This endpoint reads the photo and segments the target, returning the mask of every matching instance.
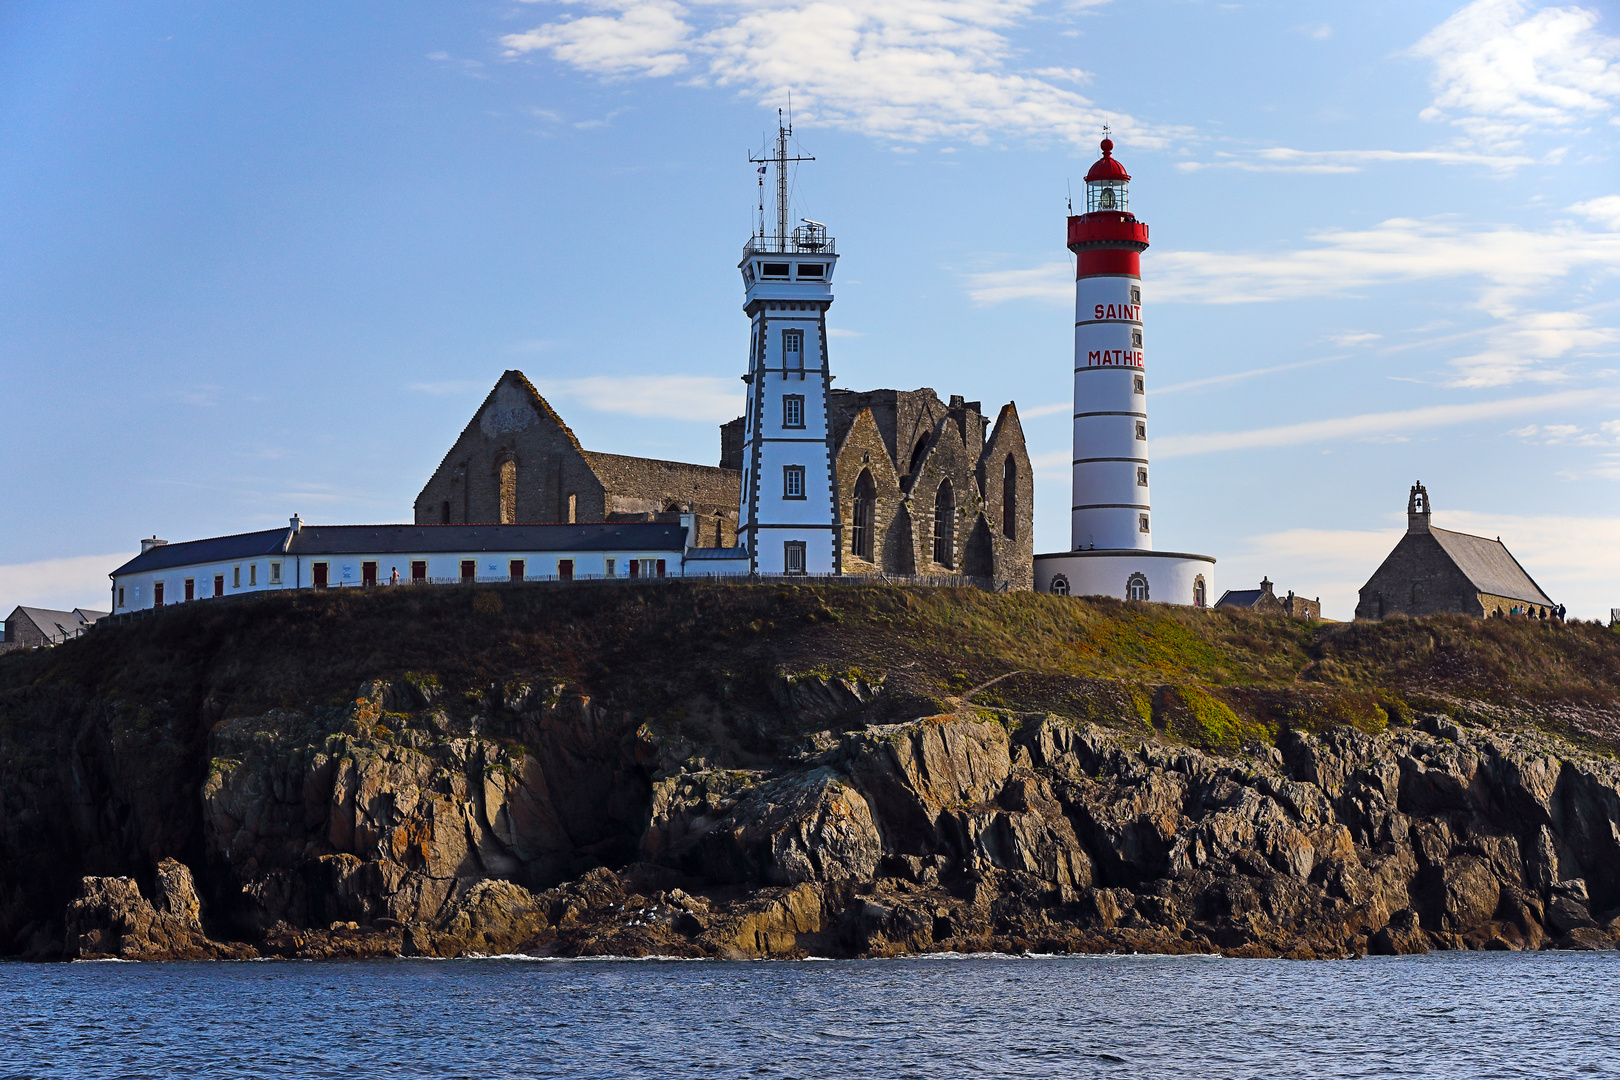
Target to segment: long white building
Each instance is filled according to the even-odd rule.
[[[1086,213],[1068,218],[1068,247],[1077,256],[1071,524],[1071,551],[1035,555],[1035,589],[1067,595],[1094,595],[1205,606],[1214,594],[1214,557],[1153,550],[1153,509],[1151,502],[1141,254],[1149,246],[1148,227],[1129,211],[1129,174],[1112,156],[1113,142],[1104,138],[1101,157],[1086,174]]]
[[[748,563],[735,548],[690,548],[696,525],[688,513],[679,523],[623,522],[548,524],[391,525],[308,525],[295,515],[288,527],[177,543],[143,539],[141,554],[111,573],[113,615],[195,600],[277,590],[522,581],[653,578],[748,574]]]

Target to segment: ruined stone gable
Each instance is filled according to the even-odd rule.
[[[598,521],[672,521],[688,509],[697,515],[697,546],[732,546],[735,542],[739,476],[737,470],[586,451],[565,423],[520,371],[508,371],[501,377],[416,500],[416,524],[501,523],[556,523]]]

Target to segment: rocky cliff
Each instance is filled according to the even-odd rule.
[[[0,950],[32,956],[210,957],[532,953],[709,956],[883,955],[940,950],[1223,952],[1307,957],[1449,948],[1613,948],[1620,918],[1620,770],[1611,748],[1620,679],[1620,636],[1599,627],[1436,619],[1350,626],[974,591],[671,585],[641,587],[390,590],[175,609],[47,651],[0,659]]]

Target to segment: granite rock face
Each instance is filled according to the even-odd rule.
[[[113,958],[131,960],[201,959],[242,959],[258,955],[250,946],[230,945],[209,940],[203,932],[200,904],[189,869],[174,859],[163,859],[156,869],[156,890],[151,902],[143,897],[136,882],[130,878],[87,877],[82,880],[80,895],[68,906],[66,917],[67,957],[74,959]]]
[[[6,914],[20,892],[0,896],[15,950],[39,955],[200,958],[264,953],[289,956],[486,955],[505,953],[707,956],[889,955],[940,950],[1211,952],[1309,957],[1454,949],[1613,948],[1620,925],[1620,771],[1613,759],[1581,752],[1542,734],[1465,727],[1437,715],[1373,736],[1345,727],[1318,736],[1296,732],[1232,758],[1044,714],[977,711],[866,725],[858,710],[870,686],[783,692],[783,708],[850,725],[786,738],[694,703],[692,720],[671,726],[609,709],[562,684],[506,683],[452,709],[430,685],[372,681],[338,711],[277,709],[214,723],[192,801],[200,894],[187,867],[171,858],[149,867],[148,895],[129,877],[86,877],[53,932],[39,914]],[[183,827],[136,819],[122,828],[146,836],[184,835]]]

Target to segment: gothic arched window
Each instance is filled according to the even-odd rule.
[[[934,512],[933,557],[935,562],[947,568],[954,568],[954,536],[955,506],[954,493],[950,480],[943,480],[936,492]]]
[[[1206,585],[1204,577],[1198,574],[1195,578],[1193,593],[1193,606],[1201,608],[1206,606]]]
[[[1010,454],[1005,459],[1003,473],[1002,508],[1002,531],[1005,538],[1017,539],[1018,499],[1018,485],[1017,465],[1014,456]]]
[[[855,484],[851,544],[851,555],[870,561],[873,556],[876,494],[875,485],[868,470],[863,469]]]
[[[509,458],[501,462],[499,469],[499,522],[505,524],[515,523],[517,519],[517,466],[514,460]]]

